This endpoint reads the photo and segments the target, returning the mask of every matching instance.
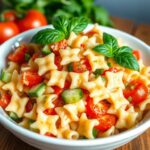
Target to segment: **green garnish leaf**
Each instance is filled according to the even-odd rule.
[[[111,46],[107,44],[102,44],[100,45],[99,45],[93,48],[93,50],[97,52],[102,54],[107,57],[113,57],[113,50]]]
[[[25,61],[29,61],[31,57],[30,54],[26,53],[25,54]]]
[[[93,131],[93,137],[96,138],[98,133],[98,130],[94,128],[93,129],[92,133]]]
[[[56,42],[58,42],[64,39],[65,37],[65,35],[62,31],[54,29],[46,28],[48,29],[44,29],[40,31],[36,34],[34,35],[31,41],[32,42],[43,45],[50,44]]]
[[[139,69],[139,65],[136,59],[131,53],[127,52],[122,52],[124,53],[120,53],[114,57],[115,61],[120,65],[126,68],[132,69],[137,71],[141,70]]]
[[[72,63],[70,63],[67,68],[70,73],[71,71],[72,73],[73,69]]]
[[[126,46],[118,47],[118,43],[116,38],[109,34],[105,33],[103,33],[103,40],[104,44],[97,45],[97,46],[93,48],[93,50],[101,54],[102,54],[107,57],[112,58],[121,66],[138,71],[140,70],[138,62],[135,57],[134,57],[132,53],[132,49],[130,47]]]
[[[81,32],[86,28],[88,24],[88,20],[86,18],[82,17],[79,18],[76,17],[72,18],[68,26],[69,35],[72,31],[75,32],[77,34]]]

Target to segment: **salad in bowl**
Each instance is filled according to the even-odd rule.
[[[30,42],[22,42],[9,53],[7,57],[7,65],[2,70],[0,78],[0,105],[10,118],[20,126],[39,134],[53,138],[77,140],[90,139],[102,139],[114,135],[120,134],[126,130],[135,128],[137,124],[141,121],[150,107],[150,96],[149,92],[150,86],[150,67],[144,64],[141,55],[141,51],[132,48],[128,46],[123,42],[112,34],[106,32],[102,32],[100,27],[96,24],[87,29],[86,28],[88,24],[87,20],[83,18],[73,18],[69,20],[64,17],[57,17],[53,23],[53,27],[39,30],[32,38]]]

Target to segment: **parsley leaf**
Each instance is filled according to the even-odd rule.
[[[125,52],[121,52],[123,53],[119,53],[117,56],[116,54],[114,58],[117,63],[122,66],[126,68],[132,69],[138,71],[139,71],[139,65],[136,59],[132,54],[133,53]]]
[[[40,31],[36,34],[34,35],[31,41],[32,42],[39,44],[46,45],[44,44],[49,44],[63,40],[65,38],[65,34],[61,31],[60,30],[52,29],[46,28],[48,29],[44,29]]]

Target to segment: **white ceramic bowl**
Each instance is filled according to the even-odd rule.
[[[47,150],[75,150],[79,149],[86,150],[108,150],[116,148],[121,146],[122,145],[127,143],[141,134],[147,129],[150,127],[150,114],[146,114],[148,115],[134,128],[126,131],[117,135],[105,138],[101,138],[92,140],[69,140],[52,138],[44,136],[38,134],[23,128],[17,125],[16,123],[9,119],[9,118],[4,111],[0,108],[0,123],[11,132],[19,138],[25,142],[31,145],[40,149]],[[142,51],[142,57],[146,65],[150,65],[149,59],[150,57],[150,47],[138,39],[130,35],[112,28],[104,27],[100,27],[101,31],[107,32],[119,38],[122,38],[125,42],[127,44],[131,47],[138,50]],[[23,33],[9,40],[0,46],[0,69],[1,69],[5,66],[6,60],[5,58],[12,48],[13,47],[18,45],[18,42],[23,41],[29,41],[34,34],[38,31],[42,29],[50,27],[51,26],[46,26],[48,27],[44,27],[31,30]],[[87,26],[87,30],[91,28],[93,26],[91,25]]]

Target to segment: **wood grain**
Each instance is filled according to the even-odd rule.
[[[112,17],[113,22],[114,20],[115,28],[125,31],[136,36],[148,44],[150,44],[150,25],[140,24],[142,25],[136,25],[133,21],[126,19]],[[17,138],[3,127],[0,124],[0,150],[37,150],[37,149],[23,142]],[[129,143],[115,150],[150,150],[150,129],[143,134]]]

